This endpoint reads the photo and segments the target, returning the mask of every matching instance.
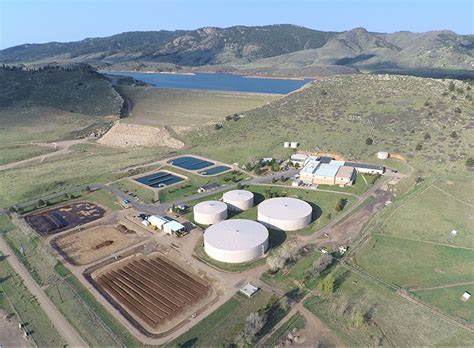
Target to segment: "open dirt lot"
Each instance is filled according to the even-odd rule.
[[[95,272],[92,277],[98,286],[121,308],[127,318],[130,317],[149,333],[158,333],[169,329],[178,324],[180,320],[190,316],[207,302],[211,294],[211,286],[202,279],[184,270],[159,254],[155,254],[148,257],[134,256]]]
[[[79,202],[77,203],[61,206],[26,216],[25,219],[32,228],[41,235],[50,235],[85,224],[103,217],[106,211],[101,207],[95,204],[87,202]]]
[[[118,229],[117,226],[108,225],[95,227],[81,231],[77,231],[59,238],[53,242],[54,244],[70,263],[77,265],[86,265],[119,251],[127,247],[138,243],[145,238],[138,236],[136,231],[122,228]]]
[[[109,146],[124,147],[158,146],[173,148],[180,148],[184,146],[182,142],[172,137],[167,129],[161,127],[149,126],[134,124],[130,124],[118,122],[103,136],[98,141],[98,143]]]

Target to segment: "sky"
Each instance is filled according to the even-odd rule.
[[[461,34],[474,34],[474,0],[304,0],[58,0],[0,0],[0,49],[26,43],[41,43],[55,41],[64,42],[80,40],[89,37],[107,36],[127,31],[194,29],[206,26],[226,27],[236,25],[294,24],[314,29],[329,31],[342,31],[361,26],[372,32],[391,32],[405,30],[417,32],[433,30],[448,29]]]

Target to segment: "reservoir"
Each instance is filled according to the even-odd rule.
[[[182,89],[207,90],[228,91],[259,93],[286,94],[298,89],[312,80],[310,79],[286,79],[264,78],[254,78],[241,75],[221,73],[198,73],[191,75],[168,74],[162,73],[123,72],[105,72],[106,74],[115,75],[129,76],[147,83],[159,88]]]

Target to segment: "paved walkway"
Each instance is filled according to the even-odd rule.
[[[69,346],[74,347],[86,347],[87,345],[71,326],[70,326],[68,322],[56,308],[54,304],[50,300],[39,286],[33,279],[25,267],[21,263],[13,252],[3,238],[0,238],[0,250],[7,258],[7,260],[13,269],[23,280],[24,284],[31,293],[31,294],[35,296],[41,307],[45,312],[60,335],[65,339]]]

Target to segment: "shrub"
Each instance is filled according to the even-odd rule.
[[[457,139],[458,137],[458,135],[456,131],[453,131],[450,133],[450,137],[453,139]]]
[[[373,139],[369,137],[368,137],[365,142],[367,146],[368,145],[372,145],[373,143]]]
[[[451,93],[452,92],[455,90],[455,86],[453,82],[454,81],[450,81],[449,86],[448,84],[448,89]]]
[[[474,157],[470,157],[466,159],[465,165],[469,168],[474,168]]]

